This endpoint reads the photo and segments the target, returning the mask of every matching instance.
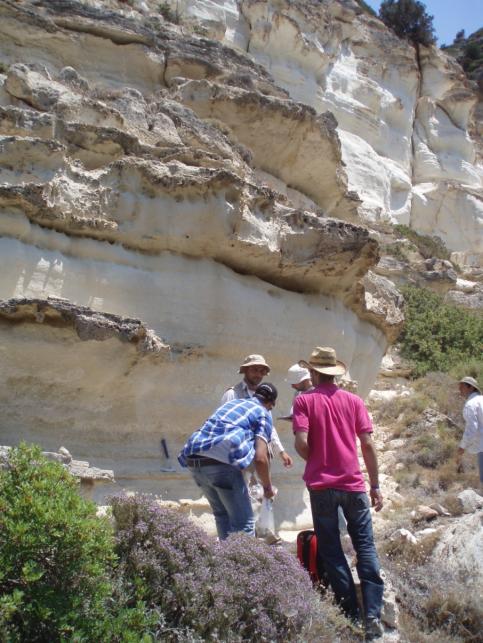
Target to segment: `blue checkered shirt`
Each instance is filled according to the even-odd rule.
[[[240,469],[244,469],[252,463],[255,455],[255,438],[259,437],[268,443],[271,439],[272,429],[272,421],[271,414],[256,397],[248,399],[238,399],[230,401],[218,408],[202,427],[193,433],[178,456],[178,460],[183,467],[187,467],[186,456],[203,455],[229,464]]]

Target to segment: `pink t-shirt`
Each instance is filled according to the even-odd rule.
[[[293,432],[308,432],[309,457],[307,461],[303,478],[310,489],[332,488],[341,490],[358,492],[365,491],[365,482],[359,466],[356,435],[372,432],[372,425],[363,401],[357,396],[339,388],[334,384],[321,384],[311,391],[295,397],[293,413]]]

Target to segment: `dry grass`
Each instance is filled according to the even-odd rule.
[[[439,540],[440,536],[439,531],[422,537],[417,544],[412,544],[404,540],[396,541],[385,541],[380,550],[390,558],[397,560],[400,564],[421,565],[428,562]]]
[[[440,629],[462,641],[482,641],[483,607],[478,598],[478,591],[461,593],[461,587],[453,587],[447,588],[435,587],[423,606],[430,627]]]
[[[478,360],[474,369],[470,364],[461,365],[449,374],[431,373],[414,382],[415,395],[377,404],[374,410],[375,421],[389,428],[392,438],[404,438],[404,446],[398,450],[398,461],[404,463],[404,468],[390,473],[399,485],[398,491],[404,499],[399,505],[393,503],[389,521],[384,530],[387,536],[400,526],[415,531],[410,512],[419,504],[439,503],[448,510],[453,518],[461,514],[462,509],[456,495],[463,489],[474,486],[477,476],[475,458],[467,460],[463,471],[458,472],[455,457],[463,429],[461,412],[464,401],[459,395],[457,381],[464,374],[483,377],[476,368],[482,363]],[[442,563],[433,559],[432,554],[441,534],[437,532],[420,538],[418,545],[412,545],[404,541],[392,542],[386,537],[378,546],[384,567],[389,574],[398,598],[400,613],[399,625],[401,640],[420,643],[461,643],[483,641],[481,626],[483,619],[483,609],[477,591],[464,591],[460,579],[455,579]],[[449,518],[437,518],[431,525],[444,524]],[[437,415],[426,410],[432,409],[446,418]]]
[[[479,593],[475,588],[462,591],[461,585],[451,576],[443,571],[438,563],[428,560],[428,555],[434,544],[429,540],[427,544],[428,550],[418,558],[387,557],[385,566],[390,572],[397,593],[400,610],[400,631],[403,641],[431,643],[465,643],[481,641],[481,624],[483,620],[483,607],[478,599]]]
[[[458,380],[461,376],[457,379],[446,373],[429,373],[425,376],[419,379],[414,381],[413,386],[418,393],[431,401],[431,406],[447,416],[458,426],[463,426],[462,418],[461,414],[464,402],[463,398],[460,396],[458,388]]]
[[[400,492],[406,495],[408,492],[421,501],[434,502],[433,495],[446,491],[457,491],[474,484],[475,468],[469,461],[464,472],[457,472],[455,457],[463,431],[462,411],[463,401],[458,391],[457,379],[445,373],[431,373],[414,382],[415,393],[409,397],[400,397],[388,402],[379,403],[374,410],[375,421],[389,428],[391,437],[404,439],[405,443],[398,456],[398,460],[404,464],[405,468],[392,474],[400,486]],[[427,418],[431,415],[435,416],[433,421]],[[436,416],[430,409],[442,416]]]
[[[330,593],[328,593],[320,596],[318,609],[319,617],[309,624],[307,630],[303,633],[303,637],[300,642],[334,643],[336,641],[347,643],[355,643],[363,640],[363,633],[346,618],[338,606],[336,606]]]
[[[429,633],[427,632],[422,632],[420,620],[403,610],[400,614],[400,630],[405,633],[404,641],[422,643],[455,643],[454,638],[447,635],[438,630]]]
[[[376,422],[390,428],[391,432],[392,438],[398,438],[405,433],[407,427],[420,418],[423,411],[431,405],[431,399],[427,396],[423,394],[415,394],[408,397],[400,397],[390,401],[380,403],[376,410],[375,415]]]

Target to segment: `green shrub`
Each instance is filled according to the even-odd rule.
[[[407,286],[402,288],[406,304],[405,311],[406,323],[400,338],[402,356],[411,362],[414,376],[421,376],[431,371],[447,372],[458,363],[471,360],[483,353],[483,319],[477,315],[443,302],[442,297],[426,289]]]
[[[480,384],[483,384],[483,359],[477,357],[473,357],[466,360],[458,362],[451,367],[449,371],[450,374],[454,379],[457,382],[465,376],[473,376]]]
[[[159,11],[165,20],[174,24],[180,24],[180,19],[181,17],[178,8],[175,10],[172,9],[168,2],[162,2],[159,6]]]
[[[377,17],[377,14],[372,7],[365,2],[365,0],[356,0],[357,4],[367,13],[372,16]]]
[[[381,4],[379,11],[379,16],[381,20],[401,38],[405,39],[415,44],[422,44],[426,46],[433,45],[436,41],[433,25],[433,16],[426,14],[425,5],[417,0],[384,0]]]
[[[450,253],[443,242],[439,237],[420,234],[408,226],[400,224],[394,225],[394,231],[398,236],[410,240],[416,247],[422,256],[426,259],[434,257],[446,260],[450,260]]]
[[[407,249],[403,243],[397,241],[394,243],[384,245],[383,250],[384,253],[393,257],[398,260],[403,262],[407,262],[408,258],[406,254]]]
[[[23,444],[10,451],[8,467],[0,472],[0,629],[9,641],[56,641],[74,636],[90,640],[98,639],[105,614],[105,602],[111,593],[109,572],[113,559],[113,547],[111,530],[107,522],[96,517],[94,504],[79,496],[77,482],[62,465],[45,460],[38,448]]]
[[[446,426],[439,425],[435,433],[424,433],[416,438],[414,445],[415,454],[414,459],[417,463],[423,467],[435,469],[446,462],[451,458],[454,458],[457,448],[458,442],[454,432]]]

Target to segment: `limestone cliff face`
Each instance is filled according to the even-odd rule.
[[[282,381],[287,367],[317,345],[333,345],[364,396],[371,387],[388,344],[394,340],[402,325],[401,297],[390,280],[374,272],[379,256],[378,242],[367,226],[389,219],[430,227],[467,261],[480,255],[481,193],[474,146],[468,133],[473,95],[442,55],[425,51],[418,58],[375,20],[363,15],[354,2],[173,2],[172,23],[162,17],[157,1],[0,0],[0,387],[3,412],[2,443],[12,444],[22,437],[56,450],[61,444],[97,465],[113,469],[120,484],[163,491],[173,497],[191,493],[186,475],[177,470],[160,473],[160,438],[166,438],[172,457],[188,435],[215,408],[225,388],[238,380],[238,365],[246,353],[264,353],[272,366],[271,379],[281,387],[280,413],[290,406],[290,390]],[[299,464],[293,473],[276,474],[281,491],[294,498],[293,480],[300,477]],[[290,426],[278,428],[291,451]],[[288,502],[282,520],[295,522]],[[458,198],[466,204],[455,213],[448,214]]]
[[[265,67],[294,100],[310,105],[320,114],[328,111],[335,116],[348,185],[362,199],[357,211],[362,220],[370,224],[386,220],[410,225],[421,233],[439,235],[461,263],[481,265],[483,254],[483,170],[477,141],[480,127],[474,118],[478,95],[454,60],[438,50],[421,47],[418,51],[396,37],[377,19],[367,14],[353,0],[330,0],[321,3],[314,0],[279,1],[245,0],[221,3],[215,1],[198,3],[181,0],[180,10],[207,23],[207,28],[215,22],[224,42],[248,51],[253,59]]]

